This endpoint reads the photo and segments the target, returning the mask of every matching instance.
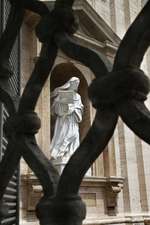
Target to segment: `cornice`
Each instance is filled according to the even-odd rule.
[[[90,26],[92,29],[90,33],[92,34],[92,38],[89,34],[88,36],[85,34],[77,33],[76,36],[84,38],[87,42],[88,39],[90,43],[95,42],[95,45],[102,45],[100,44],[104,42],[104,47],[108,47],[112,49],[116,50],[116,48],[119,44],[120,43],[120,39],[113,31],[110,27],[103,19],[86,0],[77,0],[74,5],[74,9],[79,18],[80,23],[83,23],[85,27],[86,26],[87,26],[89,31],[90,31]],[[39,16],[36,14],[32,13],[28,11],[26,14],[26,17],[25,22],[28,24],[32,27],[34,27],[39,19]],[[55,1],[54,0],[50,0],[48,1],[43,1],[45,2],[51,11],[53,8],[53,6]],[[85,17],[84,21],[83,18],[83,17]],[[108,44],[109,42],[109,46]]]

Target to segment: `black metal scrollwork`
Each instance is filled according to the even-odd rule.
[[[77,44],[73,39],[73,35],[77,29],[77,21],[72,8],[74,0],[56,0],[54,8],[51,12],[44,3],[36,0],[10,0],[11,6],[11,11],[7,22],[7,26],[0,40],[0,99],[6,106],[9,112],[10,116],[4,127],[8,140],[8,145],[6,153],[0,165],[0,182],[1,216],[6,213],[2,203],[2,197],[9,181],[21,157],[23,157],[39,179],[43,189],[44,195],[38,204],[36,209],[41,225],[63,224],[67,225],[77,225],[81,224],[86,215],[86,208],[78,193],[81,182],[85,174],[95,160],[103,151],[112,136],[117,123],[119,114],[125,123],[141,138],[150,144],[150,138],[149,134],[150,126],[150,114],[144,103],[148,94],[150,89],[149,80],[139,68],[144,55],[150,43],[150,0],[146,5],[129,29],[123,39],[117,52],[113,66],[105,57]],[[94,106],[97,110],[96,116],[93,124],[84,140],[69,161],[60,177],[49,160],[44,155],[36,143],[35,135],[41,127],[40,120],[34,110],[38,99],[44,85],[49,75],[57,55],[58,48],[60,49],[68,56],[79,61],[90,68],[95,75],[95,79],[89,88],[89,96]],[[37,37],[42,44],[41,53],[29,80],[19,101],[15,102],[15,96],[11,96],[11,89],[9,85],[9,77],[13,75],[8,60],[14,43],[23,21],[24,13],[26,9],[33,11],[42,17],[36,28],[36,33]]]

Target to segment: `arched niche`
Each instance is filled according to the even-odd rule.
[[[79,95],[80,94],[82,102],[84,106],[84,110],[83,119],[80,125],[80,141],[82,141],[86,134],[89,128],[91,123],[90,118],[90,104],[88,96],[88,85],[83,73],[72,63],[68,62],[69,63],[62,63],[55,66],[51,74],[50,85],[50,91],[52,92],[55,88],[60,86],[64,84],[66,82],[72,77],[75,76],[79,78],[80,79],[80,83],[78,91]],[[54,118],[51,117],[51,137],[53,136],[54,122],[55,124]]]

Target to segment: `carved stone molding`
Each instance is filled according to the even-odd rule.
[[[25,207],[27,212],[34,211],[35,211],[35,207],[39,200],[42,196],[42,187],[39,183],[38,179],[31,173],[31,174],[22,175],[21,177],[22,187],[23,189],[27,189],[22,191],[23,195],[22,193],[22,201],[24,206],[24,200],[26,200],[26,206],[25,204],[24,209]],[[24,194],[25,192],[25,196]]]
[[[99,217],[99,214],[106,214],[106,216],[115,215],[117,212],[117,199],[118,195],[122,189],[123,188],[124,178],[120,177],[85,177],[81,184],[80,189],[80,194],[87,206],[88,218],[94,218]],[[36,204],[38,202],[42,195],[42,188],[37,178],[31,173],[32,174],[23,175],[22,178],[23,187],[27,189],[27,196],[25,197],[27,201],[26,206],[27,214],[34,214]]]
[[[124,179],[119,179],[116,177],[109,177],[111,178],[107,178],[106,187],[106,194],[107,206],[108,214],[111,215],[116,215],[117,201],[118,195],[121,191],[123,188],[123,183]]]

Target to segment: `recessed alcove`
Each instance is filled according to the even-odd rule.
[[[84,106],[83,120],[82,121],[80,125],[80,141],[82,141],[86,134],[91,124],[90,117],[90,104],[88,96],[88,85],[83,73],[72,63],[68,62],[69,63],[62,63],[56,66],[53,70],[51,74],[50,84],[50,88],[51,92],[56,88],[62,85],[67,82],[70,78],[74,76],[79,78],[80,79],[80,83],[78,91],[79,95],[80,94],[82,102]],[[54,120],[52,116],[51,119],[51,138],[53,134],[53,130],[55,121]]]

